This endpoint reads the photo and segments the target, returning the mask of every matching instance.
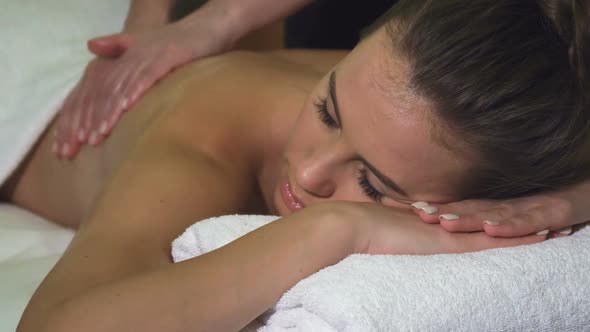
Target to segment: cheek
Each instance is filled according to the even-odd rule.
[[[287,154],[306,155],[317,146],[321,145],[322,139],[322,125],[317,118],[314,117],[313,109],[309,108],[314,106],[307,105],[307,107],[302,110],[291,130],[287,144],[286,151]]]

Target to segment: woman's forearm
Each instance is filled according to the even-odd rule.
[[[204,19],[209,20],[221,30],[220,34],[227,38],[229,44],[233,44],[248,33],[287,16],[312,2],[311,0],[209,0],[204,6],[187,17],[183,20],[183,24],[189,26],[195,22]]]
[[[170,20],[170,14],[177,0],[132,0],[127,18],[125,23],[124,30],[126,32],[138,32],[167,24]]]
[[[167,266],[157,270],[95,288],[63,304],[53,316],[50,331],[166,331],[232,331],[240,329],[275,303],[281,295],[299,281],[326,266],[334,264],[355,251],[355,231],[328,213],[321,217],[314,218],[304,211],[268,225],[247,235],[228,245],[205,255],[180,263]]]

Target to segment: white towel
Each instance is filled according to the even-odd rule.
[[[278,331],[462,331],[590,331],[590,226],[568,237],[550,240],[532,245],[483,251],[474,253],[424,256],[352,255],[335,265],[326,268],[301,281],[281,297],[278,303],[259,319],[263,326],[258,330],[263,332]],[[189,227],[172,245],[172,254],[175,262],[185,260],[215,249],[275,219],[268,216],[245,216],[233,215],[204,220]]]
[[[29,0],[0,0],[0,76],[0,186],[18,165],[56,114],[66,95],[81,76],[86,65],[92,56],[86,49],[86,41],[90,38],[120,31],[129,6],[129,0],[53,0],[49,1]]]

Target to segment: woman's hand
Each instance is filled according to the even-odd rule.
[[[225,51],[231,46],[216,27],[217,25],[204,20],[191,20],[190,25],[180,22],[139,33],[123,33],[94,39],[88,42],[89,49],[98,57],[87,66],[84,76],[66,99],[59,118],[54,149],[59,156],[71,158],[76,155],[81,144],[88,143],[92,145],[100,144],[111,131],[124,111],[128,110],[147,90],[168,73],[178,67],[195,59]]]
[[[515,246],[540,242],[546,239],[548,235],[530,235],[521,237],[505,238],[496,238],[488,236],[485,232],[462,233],[450,233],[438,225],[423,223],[410,212],[396,209],[372,203],[332,202],[329,209],[323,208],[348,225],[353,225],[355,236],[355,252],[373,254],[420,255],[471,252],[495,248]]]
[[[511,237],[532,234],[554,232],[553,237],[568,236],[572,231],[572,226],[590,221],[590,180],[574,186],[558,191],[505,200],[467,200],[445,204],[430,204],[426,207],[424,202],[416,203],[413,210],[424,222],[432,224],[439,223],[446,230],[453,233],[462,232],[484,231],[489,235],[495,237]]]

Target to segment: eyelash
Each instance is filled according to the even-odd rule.
[[[327,100],[326,98],[322,98],[315,103],[315,104],[319,118],[327,127],[332,128],[338,128],[338,124],[335,120],[329,113],[327,110]]]
[[[372,186],[368,180],[367,173],[366,169],[360,169],[359,172],[357,179],[360,186],[364,194],[371,199],[377,202],[379,202],[383,199],[385,195],[380,192]]]

